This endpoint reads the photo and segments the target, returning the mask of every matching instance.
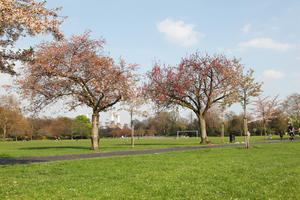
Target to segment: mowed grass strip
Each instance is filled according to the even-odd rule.
[[[247,150],[242,147],[234,147],[177,152],[157,154],[77,160],[25,165],[16,165],[0,166],[0,199],[300,199],[300,143],[296,142],[275,144],[256,145]]]
[[[119,138],[111,139],[104,138],[100,140],[100,151],[90,151],[91,143],[89,139],[83,140],[63,140],[59,141],[51,140],[16,141],[0,142],[0,158],[26,157],[47,156],[75,154],[94,153],[98,152],[119,151],[135,150],[144,149],[188,147],[195,146],[199,146],[200,140],[199,138],[181,138],[177,139],[170,137],[157,137],[155,138],[143,138],[135,140],[135,147],[131,149],[130,142],[130,138],[122,139]],[[279,140],[279,136],[275,137],[271,140],[265,140],[264,137],[257,136],[255,137],[251,137],[251,142],[259,142]],[[217,144],[221,144],[221,137],[210,137],[209,139],[212,143]],[[240,142],[244,141],[244,137],[236,137],[236,141]],[[225,143],[223,144],[228,144],[229,139],[225,136]]]

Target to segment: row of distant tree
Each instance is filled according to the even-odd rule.
[[[300,94],[292,94],[286,98],[283,102],[277,104],[277,106],[272,108],[273,111],[270,116],[266,115],[265,111],[267,108],[261,108],[260,104],[254,106],[248,114],[248,129],[252,135],[260,135],[260,136],[272,134],[287,133],[288,129],[288,124],[291,123],[296,131],[299,131],[300,113]],[[153,135],[176,136],[177,131],[194,130],[198,130],[199,127],[197,118],[193,118],[193,114],[192,112],[189,119],[180,117],[179,113],[175,111],[163,112],[156,113],[156,115],[143,121],[135,121],[135,132],[137,136],[149,135]],[[227,112],[222,115],[222,107],[214,107],[206,114],[206,127],[208,136],[221,136],[222,130],[222,124],[224,127],[224,132],[225,136],[232,134],[239,136],[244,136],[244,117],[242,113],[238,115],[233,112]],[[194,132],[190,133],[183,133],[186,135],[195,136]]]
[[[24,117],[17,101],[11,94],[10,96],[0,96],[0,129],[3,139],[12,138],[15,140],[22,139],[22,140],[27,139],[54,138],[89,138],[91,130],[91,124],[90,119],[83,115],[80,115],[73,119],[66,117],[61,117],[52,119],[46,118],[41,119],[39,118],[32,118]]]
[[[90,119],[84,115],[80,115],[73,119],[68,117],[48,118],[27,118],[23,116],[17,100],[12,96],[0,96],[0,130],[3,139],[11,138],[15,140],[50,138],[77,139],[90,138],[91,126]],[[300,94],[292,94],[285,99],[275,110],[272,114],[266,121],[266,125],[263,124],[262,115],[256,115],[260,112],[259,107],[253,108],[253,112],[249,116],[249,131],[254,135],[277,134],[286,132],[288,123],[292,123],[295,129],[298,130],[300,117],[299,107],[300,103]],[[181,116],[178,110],[173,110],[168,112],[166,111],[158,112],[154,115],[142,121],[134,120],[135,136],[141,137],[146,136],[176,136],[177,131],[194,130],[198,130],[198,121],[193,116],[191,112],[189,119]],[[240,135],[244,135],[243,128],[243,115],[238,115],[233,112],[228,112],[221,115],[222,111],[220,107],[215,107],[210,110],[206,116],[207,135],[212,136],[220,136],[222,131],[222,124],[225,128],[225,136],[231,134]],[[110,128],[100,129],[99,134],[103,137],[130,137],[131,131],[126,123],[122,129],[118,128]],[[195,133],[184,133],[188,136],[195,136]]]

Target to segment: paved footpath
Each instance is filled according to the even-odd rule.
[[[212,148],[220,148],[236,146],[243,146],[246,144],[240,143],[238,144],[216,145],[210,145],[190,147],[167,148],[162,149],[158,149],[136,150],[127,151],[105,152],[94,153],[82,154],[61,155],[53,156],[30,157],[7,158],[4,158],[0,159],[0,165],[26,164],[36,163],[43,162],[47,162],[65,160],[83,159],[90,158],[106,157],[119,156],[128,156],[133,155],[148,154],[152,154],[168,152],[184,151],[189,150],[194,150]],[[266,144],[276,143],[287,142],[291,142],[288,140],[284,140],[282,141],[278,141],[260,142],[252,143],[249,145]]]

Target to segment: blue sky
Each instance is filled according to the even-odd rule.
[[[151,69],[154,60],[159,60],[163,63],[174,65],[178,63],[181,58],[197,50],[204,53],[223,53],[231,58],[235,57],[240,58],[242,63],[248,68],[254,69],[257,80],[264,82],[264,95],[274,96],[278,94],[282,100],[288,95],[300,91],[300,25],[300,1],[259,0],[240,1],[236,0],[186,1],[167,0],[161,1],[154,0],[150,1],[132,0],[123,1],[77,0],[48,0],[47,8],[62,7],[60,14],[68,17],[62,25],[62,30],[67,37],[80,34],[87,30],[91,30],[93,38],[105,38],[107,42],[105,49],[114,58],[123,57],[127,62],[139,64],[139,72],[143,73]],[[50,40],[51,36],[34,38],[24,38],[17,44],[21,47],[37,44],[41,39]]]

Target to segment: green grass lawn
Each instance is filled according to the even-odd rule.
[[[158,154],[88,159],[24,165],[16,165],[0,166],[0,199],[140,199],[249,199],[300,199],[300,142],[256,145],[247,150],[242,147],[233,147],[176,152]]]
[[[14,141],[0,142],[0,158],[18,157],[33,156],[47,156],[54,155],[77,154],[98,152],[111,151],[116,151],[135,150],[142,149],[165,148],[182,147],[199,146],[200,140],[199,138],[181,138],[177,139],[173,138],[165,138],[159,137],[155,138],[147,138],[135,139],[135,147],[131,149],[130,142],[130,138],[122,139],[118,138],[114,139],[100,139],[100,151],[90,151],[91,144],[90,140],[60,140],[62,141],[49,140],[18,141],[16,142]],[[264,137],[256,136],[251,138],[250,142],[266,141],[270,141],[270,139],[264,140]],[[215,144],[221,144],[221,137],[209,137],[210,141]],[[236,137],[236,141],[240,142],[244,141],[244,137]],[[272,140],[279,140],[279,136],[275,136]],[[228,143],[228,137],[225,137],[225,144]]]

